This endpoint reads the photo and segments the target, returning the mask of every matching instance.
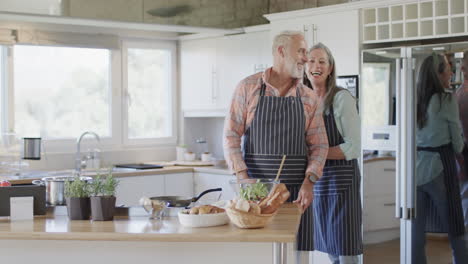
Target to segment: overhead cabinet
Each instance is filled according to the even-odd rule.
[[[315,9],[311,9],[310,14],[306,14],[302,10],[300,14],[294,11],[284,13],[280,15],[273,14],[267,16],[271,23],[271,43],[276,35],[282,31],[289,30],[302,31],[304,35],[309,48],[320,42],[329,47],[334,56],[338,75],[355,75],[359,74],[359,65],[360,61],[359,54],[359,11],[355,10],[323,13],[319,12],[320,8]]]
[[[216,57],[217,39],[212,38],[210,39],[204,39],[185,41],[181,42],[180,48],[181,54],[181,73],[182,107],[184,111],[191,110],[196,110],[215,109],[217,101],[216,64]]]
[[[362,10],[362,34],[364,44],[409,40],[457,36],[466,35],[468,28],[466,23],[468,14],[467,0],[430,0],[428,1],[409,1],[405,4],[393,5],[385,5],[373,8],[367,8]]]
[[[256,32],[211,38],[181,41],[180,47],[181,53],[181,79],[182,101],[182,109],[185,117],[196,116],[224,116],[229,106],[232,94],[238,83],[244,78],[259,71],[263,71],[266,67],[271,66],[271,46],[268,31]]]

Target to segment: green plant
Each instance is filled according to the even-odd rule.
[[[65,183],[65,195],[66,197],[75,198],[84,198],[89,197],[90,193],[90,186],[88,182],[84,180],[80,179],[81,178],[77,176],[72,180],[67,180]]]
[[[90,192],[91,196],[99,196],[102,192],[103,185],[103,181],[100,174],[99,175],[99,171],[97,175],[90,184]]]
[[[94,196],[115,196],[116,187],[118,186],[119,182],[118,180],[113,177],[112,172],[112,167],[105,178],[102,178],[100,173],[98,172],[97,176],[96,176],[91,184],[91,194]]]

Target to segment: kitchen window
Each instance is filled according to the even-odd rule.
[[[139,147],[153,147],[159,145],[171,145],[176,143],[176,96],[175,92],[176,66],[176,42],[167,41],[119,40],[119,45],[108,48],[76,45],[61,45],[57,46],[45,45],[18,44],[0,47],[0,131],[14,131],[18,137],[32,137],[39,136],[43,138],[47,151],[58,152],[74,152],[76,148],[76,138],[85,131],[95,131],[101,138],[100,148],[104,150],[119,150],[130,146]]]
[[[123,47],[123,81],[125,93],[124,115],[125,125],[124,133],[125,143],[130,144],[142,144],[162,142],[169,143],[175,143],[175,114],[174,90],[175,84],[175,47],[172,45],[166,45],[159,43],[126,42]]]
[[[14,131],[23,137],[32,136],[40,136],[48,140],[67,139],[75,139],[80,132],[91,130],[104,138],[111,136],[111,122],[110,118],[111,106],[110,94],[111,89],[110,76],[110,51],[106,49],[100,49],[65,47],[14,45],[13,50],[14,113]]]

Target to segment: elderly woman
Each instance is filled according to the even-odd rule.
[[[464,226],[459,188],[456,177],[455,153],[460,153],[463,148],[463,141],[457,102],[453,95],[445,90],[450,87],[450,81],[452,74],[451,68],[445,56],[434,54],[424,59],[421,65],[417,81],[417,151],[416,173],[417,195],[417,213],[412,230],[412,264],[426,264],[425,245],[425,232],[447,233],[452,249],[454,264],[468,263],[468,252],[466,243],[463,239]]]
[[[325,45],[318,43],[310,49],[306,66],[306,74],[312,88],[321,100],[323,109],[323,117],[329,142],[329,150],[322,177],[317,182],[314,187],[315,198],[313,203],[314,215],[314,240],[316,250],[328,253],[333,264],[359,263],[358,255],[362,254],[362,245],[361,218],[360,175],[357,160],[360,154],[360,122],[354,97],[346,90],[336,85],[336,68],[333,56],[330,51]]]

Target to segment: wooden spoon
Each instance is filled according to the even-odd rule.
[[[285,156],[284,154],[279,168],[275,179],[275,182],[278,181],[279,178],[284,164],[286,158],[286,154]]]

